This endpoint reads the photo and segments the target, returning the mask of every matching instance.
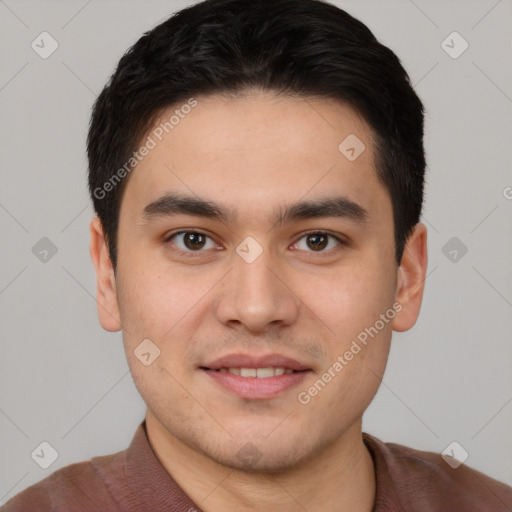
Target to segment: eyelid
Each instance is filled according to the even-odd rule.
[[[183,229],[175,231],[168,233],[165,234],[163,238],[166,243],[168,241],[175,236],[182,234],[191,233],[195,233],[203,235],[213,240],[213,237],[207,233],[200,229],[192,228],[188,229]]]

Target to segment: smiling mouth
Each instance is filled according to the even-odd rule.
[[[257,400],[269,400],[281,396],[286,392],[299,385],[313,371],[310,369],[294,369],[276,366],[265,366],[263,367],[224,367],[216,368],[200,367],[199,369],[215,383],[226,390],[244,399]]]
[[[278,367],[245,368],[225,368],[213,369],[202,367],[203,370],[207,370],[219,373],[228,373],[246,378],[255,378],[262,379],[297,373],[308,371],[309,370],[293,370],[288,368]]]

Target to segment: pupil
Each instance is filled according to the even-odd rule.
[[[308,242],[312,242],[312,248],[310,245],[310,248],[319,249],[324,249],[327,244],[327,238],[325,235],[319,234],[314,234],[309,236],[308,241]]]
[[[204,243],[204,238],[202,234],[198,233],[188,233],[185,237],[185,245],[190,249],[196,249],[201,248]]]

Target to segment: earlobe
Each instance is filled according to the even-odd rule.
[[[407,241],[404,249],[401,263],[398,269],[396,301],[401,305],[401,309],[394,319],[393,325],[393,329],[400,332],[408,330],[413,327],[417,320],[422,302],[427,264],[427,231],[424,224],[418,223]]]
[[[115,332],[121,330],[121,325],[119,308],[117,298],[115,276],[113,267],[103,229],[100,219],[96,217],[90,222],[90,254],[95,268],[96,274],[97,291],[96,298],[98,314],[100,323],[104,329],[111,332]]]

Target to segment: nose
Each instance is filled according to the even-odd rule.
[[[261,333],[269,330],[292,325],[297,319],[299,312],[301,301],[294,293],[292,284],[283,264],[273,260],[268,251],[264,251],[256,260],[249,263],[241,257],[234,255],[234,268],[227,274],[216,302],[216,314],[219,321],[229,327],[241,326],[253,333]]]

